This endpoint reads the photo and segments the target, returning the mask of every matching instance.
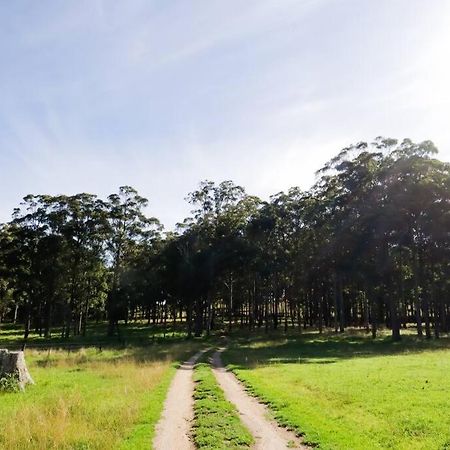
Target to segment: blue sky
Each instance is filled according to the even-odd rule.
[[[450,3],[446,0],[249,0],[141,0],[113,1],[89,0],[17,1],[0,0],[0,172],[1,188],[0,221],[8,220],[12,210],[27,193],[63,193],[92,192],[103,196],[115,191],[119,185],[130,184],[150,200],[149,214],[158,216],[169,229],[190,211],[183,198],[203,179],[232,179],[263,198],[296,184],[306,189],[314,182],[314,171],[347,144],[381,135],[418,140],[431,139],[439,146],[441,159],[450,160]]]

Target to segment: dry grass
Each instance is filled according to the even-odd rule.
[[[35,386],[29,387],[24,394],[0,394],[0,447],[8,449],[112,449],[120,447],[125,438],[131,434],[135,425],[140,419],[143,412],[152,400],[151,395],[170,373],[174,363],[190,351],[190,344],[181,343],[168,351],[157,346],[147,350],[138,350],[128,349],[99,352],[94,349],[84,349],[71,353],[54,350],[50,352],[30,351],[26,354],[30,371],[36,382]]]

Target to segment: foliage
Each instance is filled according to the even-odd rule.
[[[379,137],[371,143],[361,142],[343,149],[318,172],[316,182],[308,192],[294,187],[263,202],[229,180],[218,183],[205,180],[186,197],[193,209],[191,215],[172,232],[164,234],[158,221],[143,214],[149,203],[130,186],[123,186],[104,200],[87,193],[70,196],[28,195],[14,212],[12,221],[0,227],[0,320],[24,323],[24,338],[28,339],[32,329],[47,338],[56,327],[65,340],[72,334],[85,335],[88,319],[108,321],[107,334],[122,339],[119,323],[139,319],[153,325],[184,322],[188,336],[208,334],[216,327],[231,331],[235,323],[245,324],[249,329],[308,328],[334,328],[337,333],[354,326],[364,327],[375,338],[380,328],[390,327],[393,340],[401,339],[401,331],[414,322],[418,336],[439,337],[450,330],[450,164],[435,159],[436,147],[429,141],[415,143],[408,139],[401,141]]]
[[[18,392],[20,391],[19,382],[17,376],[14,374],[3,374],[0,378],[0,392],[4,392],[2,393],[9,392]]]

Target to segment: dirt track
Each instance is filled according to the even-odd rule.
[[[236,406],[242,421],[252,434],[255,440],[254,450],[283,450],[289,448],[308,449],[294,433],[281,427],[274,421],[269,419],[268,409],[247,393],[242,385],[231,372],[227,371],[222,362],[220,354],[223,348],[213,354],[213,371],[220,386],[224,392],[226,398]],[[179,367],[171,383],[164,405],[162,415],[156,427],[156,435],[152,445],[155,450],[196,450],[190,435],[192,422],[194,417],[193,406],[193,394],[194,390],[193,373],[194,364],[207,349],[197,353]]]
[[[196,448],[190,438],[190,431],[193,418],[193,393],[194,387],[193,376],[193,366],[198,359],[206,350],[196,354],[178,368],[176,373],[172,381],[165,401],[162,415],[156,427],[156,435],[153,444],[154,450],[193,450]]]
[[[288,448],[298,448],[307,449],[293,432],[279,426],[273,421],[268,419],[269,413],[267,408],[247,393],[242,385],[231,372],[227,371],[222,363],[220,353],[225,349],[221,349],[213,354],[213,370],[218,382],[223,390],[228,401],[232,402],[236,407],[239,412],[241,420],[255,438],[254,450],[280,450]]]

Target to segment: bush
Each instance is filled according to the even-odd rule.
[[[19,392],[20,390],[19,382],[17,376],[14,374],[5,374],[1,376],[0,377],[0,392],[8,393],[13,392]]]

